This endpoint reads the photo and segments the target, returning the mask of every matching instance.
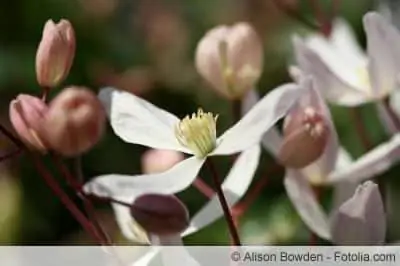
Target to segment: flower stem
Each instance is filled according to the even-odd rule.
[[[241,246],[239,235],[235,226],[235,224],[227,202],[222,189],[220,180],[219,179],[216,169],[211,159],[209,157],[206,162],[207,165],[212,175],[213,180],[214,184],[221,206],[223,210],[224,214],[228,227],[231,236],[232,244],[236,246]]]
[[[389,99],[387,96],[386,98],[382,100],[382,104],[391,120],[392,120],[393,124],[398,132],[400,132],[400,120],[398,116],[394,111],[392,107],[390,106]]]
[[[96,231],[91,223],[68,196],[61,188],[57,182],[46,169],[41,161],[33,152],[29,151],[22,141],[16,137],[10,132],[0,123],[0,132],[5,136],[12,142],[20,149],[27,152],[32,160],[36,168],[49,187],[53,192],[61,201],[64,205],[71,213],[75,219],[79,222],[86,232],[90,235],[100,244],[102,244],[102,241],[96,233]]]
[[[31,157],[38,171],[44,179],[49,187],[53,192],[57,196],[58,196],[61,201],[64,205],[71,213],[86,231],[100,244],[105,244],[101,238],[98,234],[94,226],[87,218],[77,207],[74,203],[68,196],[61,188],[57,182],[46,169],[42,163],[37,157],[37,156],[31,153]]]
[[[197,177],[193,183],[193,186],[197,188],[201,193],[209,199],[212,198],[215,193],[215,191],[199,177]]]
[[[366,151],[370,150],[373,146],[368,136],[367,131],[363,122],[363,120],[359,109],[357,108],[352,108],[348,110],[351,112],[352,119],[354,122],[357,134],[361,142],[361,143],[365,150]]]
[[[280,10],[283,12],[289,17],[314,30],[318,30],[319,28],[319,26],[305,17],[301,15],[298,11],[284,4],[282,0],[273,0],[274,3],[278,8]]]
[[[75,160],[75,166],[77,174],[76,175],[76,179],[70,172],[65,165],[57,155],[51,154],[52,159],[56,166],[63,176],[67,182],[69,186],[73,188],[83,203],[84,207],[89,219],[93,225],[96,229],[97,234],[101,237],[103,243],[107,245],[113,245],[112,241],[99,222],[96,216],[95,210],[93,204],[83,191],[82,192],[83,176],[81,170],[80,162],[80,158]]]
[[[17,148],[17,149],[8,153],[4,155],[0,156],[0,162],[4,161],[18,155],[22,153],[22,150],[19,148]]]

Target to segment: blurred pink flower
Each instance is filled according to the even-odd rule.
[[[240,98],[247,92],[252,89],[260,77],[263,65],[263,57],[262,44],[260,38],[250,24],[243,22],[230,26],[219,26],[208,31],[198,44],[196,51],[195,60],[197,70],[202,77],[221,95],[229,99],[236,99]]]
[[[163,172],[169,169],[176,164],[184,159],[183,153],[171,150],[155,149],[148,149],[142,156],[142,172],[146,174],[158,173]]]

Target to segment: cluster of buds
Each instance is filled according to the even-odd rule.
[[[105,111],[95,94],[88,89],[74,86],[65,89],[48,104],[44,101],[47,99],[22,94],[10,103],[10,120],[15,130],[22,140],[29,148],[43,152],[53,150],[64,156],[75,156],[89,150],[101,137],[105,127]],[[73,28],[70,22],[62,19],[58,24],[49,19],[44,26],[42,39],[37,50],[36,59],[36,70],[38,83],[43,88],[47,89],[55,87],[65,80],[71,68],[75,52],[75,36]]]
[[[16,100],[13,100],[10,105],[10,120],[16,131],[21,138],[30,148],[44,152],[50,149],[55,151],[65,156],[73,156],[84,152],[91,148],[101,137],[105,126],[105,113],[97,97],[88,89],[76,87],[72,87],[64,90],[48,105],[39,98],[28,95],[19,95]]]

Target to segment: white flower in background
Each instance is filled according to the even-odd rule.
[[[398,161],[400,153],[400,134],[395,135],[388,141],[380,145],[353,162],[351,158],[344,149],[338,147],[337,134],[332,122],[330,113],[324,101],[314,87],[313,81],[301,78],[303,86],[308,89],[308,93],[304,93],[299,101],[299,107],[302,108],[312,107],[320,112],[324,117],[330,127],[330,131],[328,143],[322,155],[314,162],[302,169],[287,168],[284,183],[287,193],[299,215],[307,226],[320,237],[326,239],[331,239],[330,226],[328,216],[318,202],[313,192],[311,184],[322,186],[345,186],[349,188],[337,203],[339,205],[353,194],[354,190],[358,183],[376,176],[388,170]],[[275,129],[272,129],[263,136],[262,144],[274,157],[278,158],[284,140],[279,131]],[[253,91],[244,102],[244,111],[249,108],[257,101],[257,97]]]
[[[212,29],[206,33],[197,46],[195,60],[197,70],[204,79],[221,95],[229,99],[240,99],[245,93],[251,89],[258,80],[262,72],[263,58],[262,44],[259,37],[249,23],[242,22],[229,26],[219,26]]]
[[[369,12],[364,16],[363,21],[367,39],[367,50],[365,54],[358,44],[355,36],[350,27],[344,20],[336,19],[331,37],[327,39],[317,34],[303,40],[295,38],[294,43],[296,60],[301,71],[314,76],[319,88],[328,101],[337,104],[348,106],[356,106],[368,102],[378,101],[388,96],[397,86],[397,78],[400,71],[400,49],[395,44],[400,42],[400,34],[394,26],[376,12]]]
[[[165,172],[133,176],[112,174],[98,177],[87,183],[84,188],[86,192],[105,197],[113,197],[123,201],[130,202],[140,195],[152,193],[161,194],[173,194],[181,191],[188,187],[194,180],[208,156],[221,155],[226,155],[243,152],[223,185],[229,203],[234,204],[245,192],[250,183],[258,163],[259,153],[258,145],[264,133],[270,129],[277,121],[285,115],[302,93],[296,84],[287,84],[279,87],[259,101],[245,117],[219,137],[216,137],[215,126],[215,116],[201,112],[180,120],[172,114],[158,108],[146,101],[126,92],[119,91],[111,88],[103,89],[99,96],[105,105],[115,133],[127,142],[146,146],[157,149],[167,149],[187,153],[193,156],[178,163]],[[132,230],[140,227],[132,225],[132,220],[126,208],[113,204],[120,226],[125,229],[123,234],[136,241],[141,230]],[[194,231],[218,218],[223,213],[219,210],[210,216],[207,209],[195,216],[188,230]],[[217,202],[216,198],[212,200],[213,205]]]

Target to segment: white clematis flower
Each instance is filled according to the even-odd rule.
[[[245,192],[250,183],[258,163],[259,153],[258,145],[264,133],[270,129],[278,120],[284,116],[302,93],[296,84],[286,84],[276,89],[265,97],[242,119],[220,137],[216,139],[215,126],[215,117],[209,114],[193,115],[192,119],[188,117],[181,121],[173,115],[131,94],[110,88],[103,89],[99,96],[105,105],[115,133],[124,140],[130,143],[139,144],[158,149],[167,149],[179,151],[195,155],[178,163],[170,169],[162,173],[132,176],[111,174],[98,177],[87,183],[84,188],[86,192],[105,197],[111,196],[122,201],[131,202],[138,196],[149,193],[172,194],[182,191],[193,182],[208,156],[230,154],[244,151],[237,161],[223,186],[224,192],[230,193],[232,197],[227,196],[230,204],[234,204]],[[140,242],[146,242],[140,229],[136,230],[139,226],[133,226],[128,209],[114,204],[113,207],[117,214],[117,220],[125,235]],[[195,216],[189,230],[193,232],[217,219],[222,215],[222,211],[214,212],[210,217],[207,208]],[[238,182],[238,177],[242,177],[243,182]],[[216,201],[214,198],[211,202],[213,207]],[[238,188],[237,184],[242,184]]]
[[[365,103],[378,101],[390,95],[397,87],[400,57],[400,49],[396,47],[395,43],[400,43],[400,32],[382,16],[375,12],[369,12],[364,16],[363,21],[367,39],[367,50],[365,54],[357,42],[356,38],[349,25],[343,19],[337,19],[334,24],[332,35],[327,39],[319,34],[314,35],[303,40],[294,37],[295,57],[300,69],[291,68],[291,73],[295,76],[300,71],[314,76],[319,88],[326,99],[332,103],[347,106],[357,106]]]
[[[177,164],[166,172],[155,174],[133,176],[123,175],[108,175],[97,177],[95,181],[86,185],[87,192],[101,193],[102,189],[105,193],[109,188],[119,187],[119,196],[136,194],[137,196],[150,193],[172,194],[183,190],[189,186],[194,180],[208,156],[229,155],[243,151],[259,143],[263,134],[267,131],[280,119],[287,113],[302,92],[296,84],[287,84],[281,86],[270,93],[258,102],[246,116],[216,139],[216,120],[213,115],[200,112],[182,120],[167,112],[158,108],[146,101],[129,93],[109,88],[103,89],[100,93],[99,97],[105,105],[114,131],[120,138],[129,143],[138,144],[158,149],[170,149],[194,155]]]
[[[324,101],[313,87],[313,83],[309,80],[301,78],[303,86],[308,87],[308,93],[304,93],[299,102],[305,104],[307,98],[315,100],[308,103],[324,111],[325,118],[331,120],[331,139],[328,143],[332,143],[325,148],[323,155],[315,162],[303,169],[287,169],[284,180],[284,184],[288,195],[301,218],[308,227],[321,238],[331,240],[330,225],[328,216],[318,202],[313,192],[311,184],[323,186],[330,185],[337,186],[341,186],[350,184],[353,189],[359,183],[378,175],[386,171],[398,161],[400,153],[400,134],[395,135],[388,141],[381,144],[355,161],[353,161],[347,152],[342,148],[338,147],[336,130],[333,125],[329,111]],[[277,157],[283,142],[283,138],[278,130],[272,129],[265,134],[262,141],[264,148],[268,150],[273,156]],[[245,107],[249,108],[257,99],[253,92],[245,102]],[[345,196],[341,195],[339,204],[354,192],[351,188]]]

